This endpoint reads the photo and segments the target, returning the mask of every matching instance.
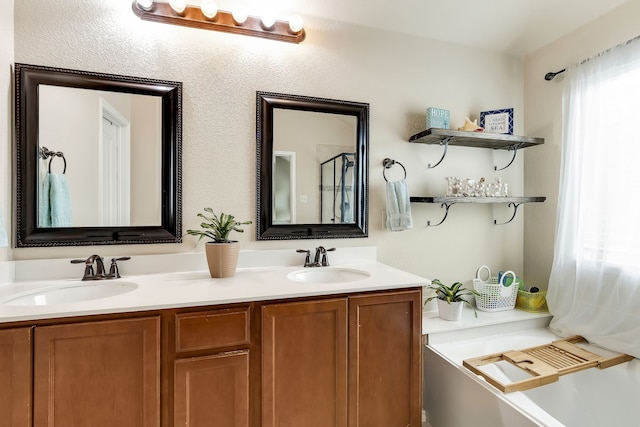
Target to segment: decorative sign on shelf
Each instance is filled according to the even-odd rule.
[[[426,121],[426,129],[434,128],[445,129],[450,129],[450,112],[449,110],[431,107],[427,108]]]
[[[480,115],[480,127],[484,128],[484,131],[488,133],[505,134],[513,134],[513,107],[505,109],[481,112]]]

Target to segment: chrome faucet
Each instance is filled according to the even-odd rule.
[[[313,263],[310,260],[310,250],[299,249],[295,252],[306,254],[304,265],[304,267],[322,267],[329,266],[327,252],[333,251],[337,250],[334,248],[327,249],[322,246],[318,246],[316,250]]]
[[[329,266],[327,251],[328,252],[337,250],[334,248],[327,249],[322,246],[318,246],[316,250],[314,261],[314,266],[321,267],[319,266],[324,267]]]
[[[320,260],[320,256],[322,253],[323,261],[326,262],[326,249],[322,246],[320,246],[316,248],[316,250],[313,265],[317,267],[321,266]]]
[[[92,255],[85,260],[81,259],[77,259],[71,260],[71,263],[76,264],[85,263],[85,268],[83,276],[81,280],[83,281],[92,280],[103,280],[107,279],[120,278],[119,270],[117,265],[117,261],[122,261],[130,259],[130,257],[111,258],[111,265],[109,273],[106,273],[105,270],[103,258],[98,255]],[[93,268],[95,263],[95,269]]]

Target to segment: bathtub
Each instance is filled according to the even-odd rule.
[[[640,426],[640,360],[636,359],[604,370],[592,368],[579,372],[562,376],[557,382],[529,390],[504,394],[462,366],[462,360],[488,354],[537,346],[559,339],[547,329],[534,329],[523,331],[443,343],[431,343],[424,348],[424,404],[428,420],[432,427],[522,427],[527,426],[610,427]],[[498,369],[499,373],[513,381],[523,378],[513,376],[511,371],[519,368]],[[585,345],[587,349],[595,353],[607,355],[613,354],[595,346]]]

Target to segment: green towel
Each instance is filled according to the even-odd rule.
[[[51,175],[47,173],[41,176],[39,192],[39,203],[38,208],[39,216],[38,227],[51,227],[51,211],[49,197],[50,199],[50,193],[49,189],[50,185],[49,175]]]
[[[40,184],[39,205],[39,227],[70,227],[72,223],[71,203],[68,183],[64,174],[54,173],[47,173],[43,178]]]

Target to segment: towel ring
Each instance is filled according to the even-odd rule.
[[[404,179],[406,179],[407,175],[406,169],[401,163],[389,158],[385,158],[383,161],[383,167],[384,167],[383,171],[383,175],[384,179],[388,182],[387,178],[386,177],[386,169],[390,169],[393,165],[397,164],[397,165],[401,166],[404,172]]]
[[[67,164],[66,160],[62,152],[55,152],[57,153],[53,153],[50,158],[48,168],[49,173],[51,173],[51,164],[54,157],[54,156],[61,157],[64,163],[63,172],[63,174],[66,174],[66,170]]]
[[[49,158],[48,172],[51,173],[51,163],[54,157],[61,157],[64,163],[63,174],[65,174],[67,165],[63,152],[58,151],[58,152],[51,151],[46,147],[44,146],[39,148],[39,158],[45,160]]]

